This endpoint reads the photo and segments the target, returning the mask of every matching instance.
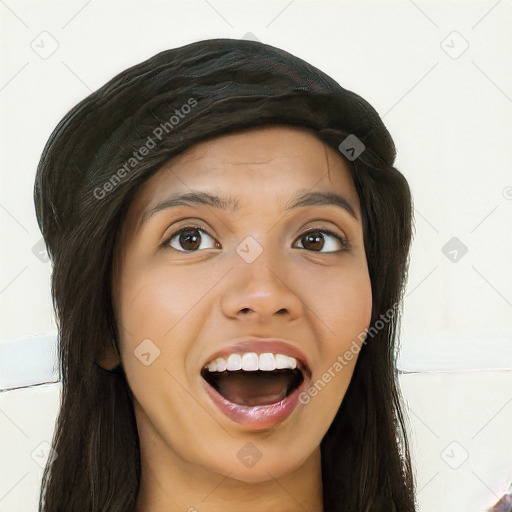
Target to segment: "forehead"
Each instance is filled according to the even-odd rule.
[[[195,145],[167,162],[141,186],[132,203],[129,215],[136,223],[147,207],[164,200],[172,194],[186,193],[195,190],[213,191],[239,198],[240,208],[251,207],[255,204],[263,205],[260,200],[272,201],[279,198],[279,202],[283,202],[298,190],[328,190],[340,193],[349,199],[359,214],[359,201],[348,167],[340,154],[307,130],[290,126],[269,126],[223,135]]]

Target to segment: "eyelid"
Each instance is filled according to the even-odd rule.
[[[194,228],[199,230],[203,232],[215,241],[216,244],[218,244],[216,237],[209,233],[209,229],[202,225],[203,224],[191,222],[182,226],[175,228],[171,234],[165,237],[164,241],[160,244],[164,248],[168,248],[173,250],[176,252],[181,252],[185,253],[192,252],[202,252],[201,250],[193,251],[180,251],[175,249],[170,246],[170,241],[177,235],[182,231],[189,228]]]
[[[188,228],[195,228],[200,229],[204,231],[213,238],[216,238],[209,232],[213,230],[208,224],[201,220],[196,220],[192,218],[188,217],[183,218],[178,220],[172,224],[173,228],[172,233],[166,236],[162,243],[165,245],[173,236],[182,230]]]

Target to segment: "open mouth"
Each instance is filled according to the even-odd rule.
[[[203,379],[227,400],[232,403],[251,407],[271,404],[279,402],[288,396],[300,386],[304,380],[303,371],[298,367],[293,369],[285,368],[268,371],[258,370],[250,371],[240,370],[228,370],[211,372],[206,367],[200,371]]]

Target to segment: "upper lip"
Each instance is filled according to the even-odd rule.
[[[311,378],[311,371],[309,363],[305,354],[296,344],[288,340],[281,338],[260,338],[251,336],[247,336],[230,340],[224,347],[210,355],[201,365],[201,369],[210,362],[219,357],[227,358],[230,354],[239,353],[253,352],[258,354],[267,353],[281,354],[293,357],[298,361],[302,370]]]

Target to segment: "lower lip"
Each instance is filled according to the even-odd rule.
[[[292,413],[299,404],[298,398],[301,392],[307,388],[307,380],[305,376],[301,385],[290,394],[280,401],[272,404],[256,406],[245,406],[231,402],[226,399],[201,377],[205,390],[217,407],[230,419],[246,427],[256,429],[263,429],[271,427],[282,421]]]

